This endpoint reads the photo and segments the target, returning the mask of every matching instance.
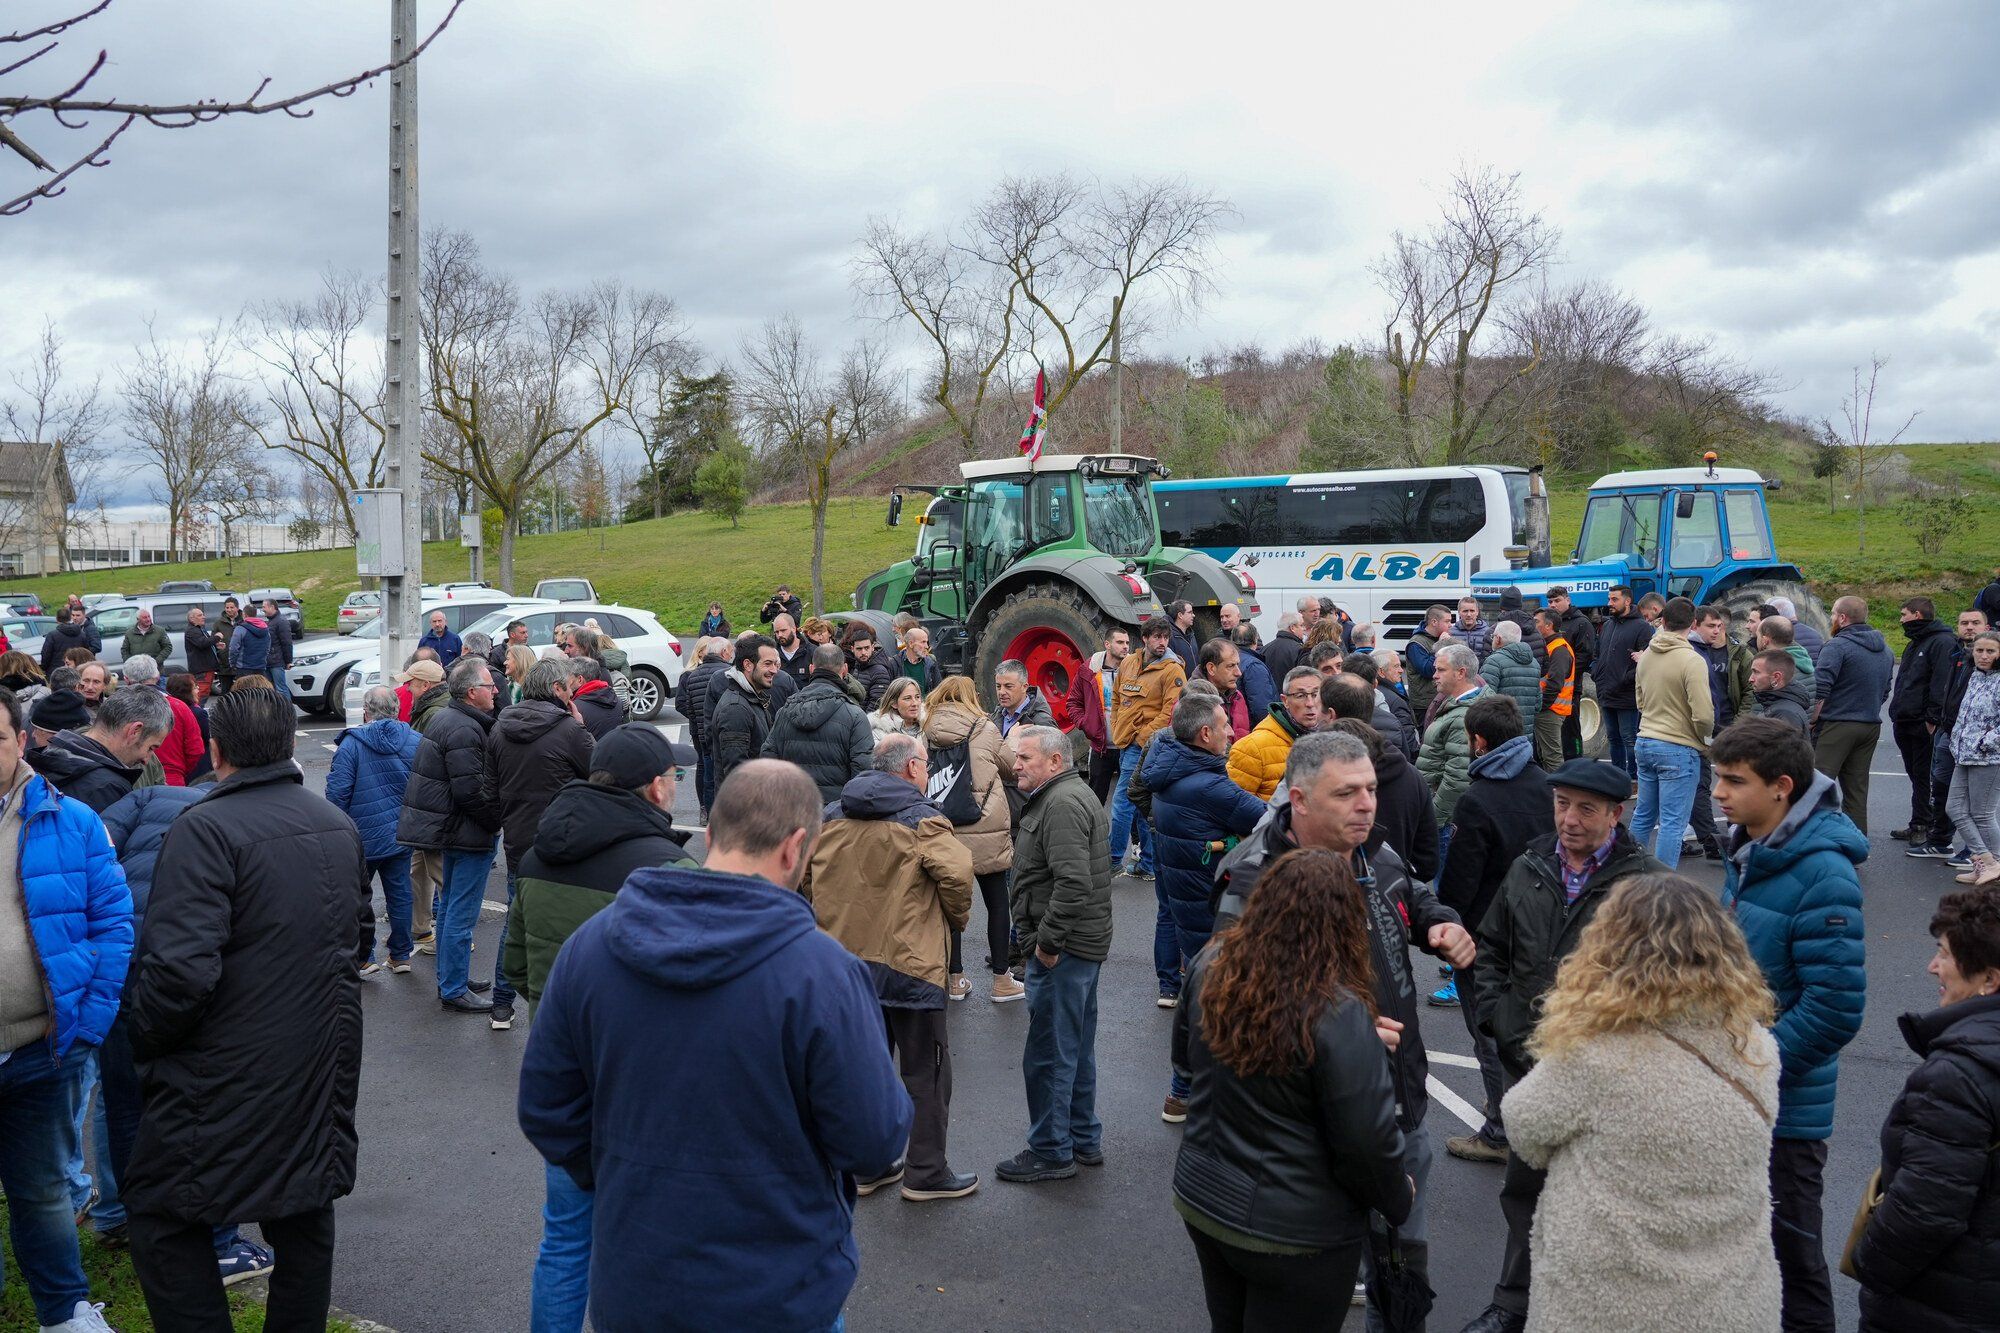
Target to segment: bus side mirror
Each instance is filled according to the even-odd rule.
[[[1676,518],[1682,520],[1693,518],[1695,510],[1696,493],[1689,491],[1684,491],[1677,495],[1675,510]]]
[[[887,526],[892,527],[899,526],[903,502],[902,492],[891,492],[887,520]]]

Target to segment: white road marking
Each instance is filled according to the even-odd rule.
[[[322,742],[322,748],[329,752],[333,752],[337,751],[337,745]]]
[[[1462,1068],[1479,1068],[1476,1058],[1441,1052],[1434,1051],[1427,1051],[1428,1060],[1432,1062]]]
[[[482,900],[481,910],[485,912],[498,913],[504,913],[508,911],[508,905],[504,902],[497,902],[490,900]]]
[[[1433,1076],[1427,1076],[1427,1086],[1432,1098],[1447,1108],[1469,1128],[1475,1131],[1482,1127],[1484,1118],[1475,1108]]]

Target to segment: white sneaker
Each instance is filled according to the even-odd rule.
[[[102,1303],[95,1304],[85,1301],[77,1301],[70,1318],[59,1324],[41,1326],[41,1333],[116,1333],[101,1315]]]

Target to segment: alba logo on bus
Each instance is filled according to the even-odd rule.
[[[1357,551],[1352,553],[1327,552],[1317,556],[1307,576],[1314,582],[1355,583],[1388,582],[1464,582],[1463,561],[1457,551],[1425,556],[1400,551],[1384,553]]]

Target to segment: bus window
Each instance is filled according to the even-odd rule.
[[[1720,563],[1722,556],[1722,543],[1716,495],[1711,492],[1697,492],[1693,497],[1693,511],[1687,518],[1677,518],[1674,525],[1670,554],[1671,565],[1675,568],[1710,568]]]
[[[1763,561],[1773,559],[1773,548],[1765,521],[1764,507],[1758,492],[1738,490],[1725,493],[1724,500],[1732,558],[1741,561]]]

